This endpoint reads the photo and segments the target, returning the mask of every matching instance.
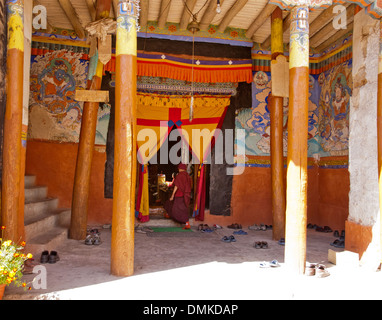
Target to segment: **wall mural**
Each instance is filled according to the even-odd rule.
[[[351,60],[339,65],[323,73],[321,73],[318,80],[321,87],[319,115],[319,124],[318,129],[320,133],[322,149],[325,155],[335,155],[337,156],[348,155],[349,121],[349,112],[352,82],[352,75]]]
[[[60,50],[47,53],[43,55],[32,56],[31,67],[31,91],[29,105],[29,118],[28,139],[39,139],[64,142],[78,142],[81,125],[83,102],[79,102],[74,100],[75,89],[85,89],[87,81],[88,61],[82,59],[82,53],[76,53],[65,50]],[[105,145],[106,141],[108,120],[110,113],[110,107],[106,105],[98,110],[98,121],[96,139],[95,143]]]
[[[349,102],[351,94],[351,59],[319,75],[310,75],[309,81],[308,128],[308,156],[316,158],[331,156],[343,156],[348,154],[348,129],[349,125],[348,120]],[[252,84],[252,97],[253,105],[251,109],[243,109],[239,111],[236,117],[236,128],[245,130],[246,136],[245,147],[246,155],[255,156],[270,156],[270,115],[268,107],[268,96],[271,91],[271,76],[269,72],[259,71],[254,73],[254,80]],[[288,99],[284,99],[284,156],[287,156],[287,131],[288,109]],[[236,141],[237,145],[244,142]]]

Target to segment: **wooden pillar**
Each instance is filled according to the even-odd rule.
[[[139,1],[119,0],[118,7],[116,46],[116,74],[115,107],[115,140],[114,163],[112,231],[111,244],[111,274],[118,276],[131,276],[134,271],[134,230],[136,166],[136,140],[135,125],[136,113],[137,37],[136,22],[138,18]]]
[[[270,144],[271,146],[271,174],[272,196],[273,234],[273,239],[278,240],[285,236],[285,198],[284,175],[283,148],[283,97],[275,96],[272,94],[269,98],[269,102],[271,130]],[[283,55],[283,23],[282,10],[278,7],[276,7],[271,16],[271,50],[272,54],[271,58],[273,62],[279,55]],[[273,81],[277,80],[273,78],[274,74],[271,74]],[[283,79],[278,80],[283,81]]]
[[[86,239],[89,195],[90,189],[90,181],[92,161],[93,155],[99,104],[98,102],[85,102],[83,109],[78,149],[73,191],[71,213],[71,222],[69,232],[69,238],[77,240],[81,240]],[[88,90],[98,90],[101,88],[103,68],[103,64],[99,61],[96,55],[90,59],[97,59],[97,64],[96,73],[88,84]],[[99,0],[97,3],[97,11],[96,20],[108,17],[111,7],[111,0]]]
[[[23,96],[23,77],[24,55],[24,37],[23,24],[24,0],[7,0],[6,4],[8,13],[7,22],[8,26],[7,61],[7,83],[6,92],[7,98],[4,123],[3,166],[2,179],[2,195],[1,208],[2,224],[6,227],[3,237],[15,241],[19,240],[18,218],[20,203],[21,150],[22,130]]]
[[[286,192],[287,198],[286,213],[285,264],[289,269],[297,274],[303,274],[305,270],[306,256],[307,198],[307,147],[308,125],[308,105],[309,83],[309,26],[308,22],[309,10],[306,6],[296,6],[291,11],[289,76],[290,76],[288,131],[287,181],[287,188]]]
[[[377,106],[377,133],[378,155],[378,173],[379,195],[380,220],[380,247],[382,248],[382,220],[381,216],[382,210],[382,21],[380,21],[380,39],[378,69],[378,75]],[[382,255],[380,258],[382,264]],[[382,249],[381,251],[382,254]]]

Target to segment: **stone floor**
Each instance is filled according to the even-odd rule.
[[[150,237],[143,233],[135,233],[135,275],[124,278],[110,275],[110,256],[111,230],[100,227],[102,244],[98,246],[93,245],[89,246],[80,241],[67,239],[57,251],[61,260],[55,264],[44,264],[41,272],[46,272],[47,278],[46,289],[33,287],[31,291],[25,291],[21,288],[7,287],[3,300],[24,299],[60,299],[64,300],[91,299],[178,300],[212,299],[217,300],[296,299],[382,299],[382,277],[381,272],[370,271],[360,267],[339,267],[328,262],[328,249],[335,249],[329,245],[335,238],[332,233],[320,233],[308,228],[307,235],[307,261],[326,264],[331,276],[322,278],[303,276],[291,276],[287,271],[284,264],[284,247],[272,240],[272,231],[255,231],[244,228],[248,235],[235,235],[237,242],[225,243],[220,240],[225,235],[231,235],[234,230],[224,227],[211,233],[200,233],[195,226],[192,231],[196,233],[194,237]],[[277,268],[260,268],[260,262],[277,259],[281,266]],[[269,249],[255,249],[253,245],[255,241],[267,241]],[[36,274],[24,275],[25,280],[32,281]],[[38,264],[39,253],[34,256]],[[39,280],[36,285],[42,285]]]

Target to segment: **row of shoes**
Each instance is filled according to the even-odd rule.
[[[310,222],[307,226],[308,229],[313,229],[318,232],[322,232],[327,233],[333,232],[333,230],[328,226],[326,226],[322,227],[315,224],[310,224]]]
[[[85,244],[88,245],[100,245],[101,243],[100,233],[98,229],[89,229],[91,230],[87,230],[87,235],[85,239]]]
[[[333,236],[339,238],[335,240],[329,245],[336,247],[337,248],[344,248],[345,246],[345,230],[342,230],[341,233],[341,235],[338,230],[335,230],[333,234]]]
[[[205,232],[207,233],[212,232],[219,229],[223,229],[224,228],[217,224],[215,224],[211,227],[207,224],[199,224],[198,229],[198,231]]]
[[[313,263],[308,263],[305,269],[305,275],[310,276],[315,276],[318,278],[323,278],[329,276],[330,274],[325,265],[321,264]]]
[[[49,251],[45,250],[41,253],[40,262],[41,263],[43,264],[48,263],[53,264],[60,260],[59,256],[57,252],[58,251]]]
[[[253,230],[257,231],[262,230],[260,231],[265,231],[269,229],[272,229],[272,225],[268,225],[264,224],[260,223],[262,224],[254,224],[248,227],[249,230]]]

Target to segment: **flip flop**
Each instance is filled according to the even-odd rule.
[[[242,230],[240,230],[232,232],[235,234],[242,235],[247,235],[248,233]]]
[[[260,263],[259,267],[262,268],[269,268],[271,266],[269,262],[264,261]]]
[[[271,267],[280,267],[280,265],[277,260],[273,259],[275,260],[273,260],[269,263]]]

